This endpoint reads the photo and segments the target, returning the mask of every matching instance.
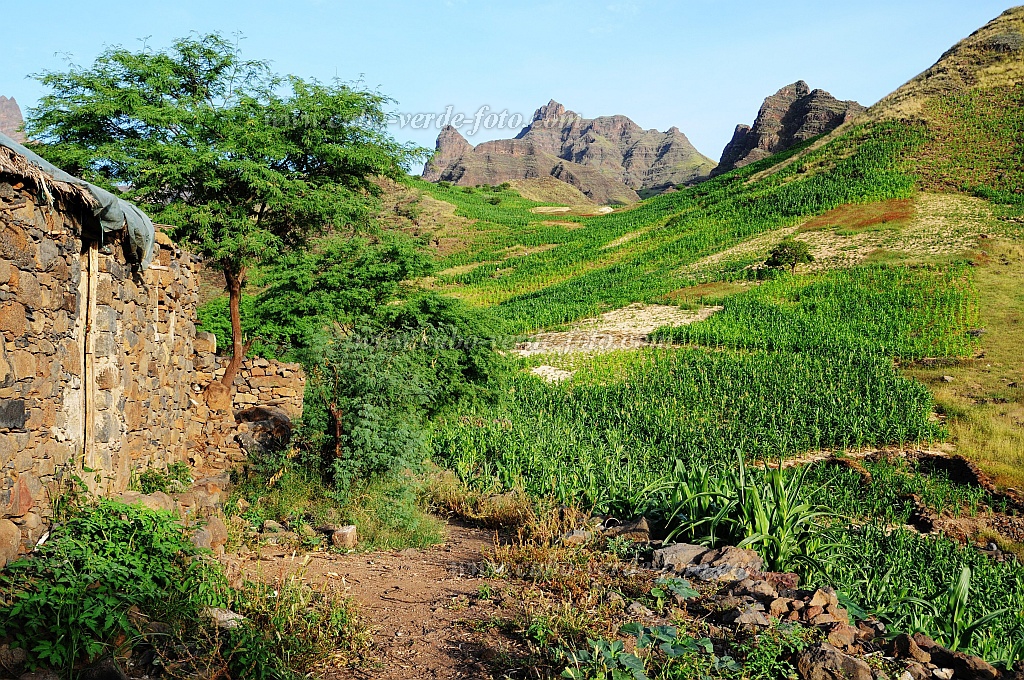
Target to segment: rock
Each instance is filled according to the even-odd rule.
[[[931,655],[923,650],[908,634],[900,634],[892,641],[892,655],[897,658],[902,659],[908,659],[923,665],[927,664],[931,662]]]
[[[47,669],[43,669],[33,672],[25,673],[19,676],[19,680],[61,680],[60,676],[54,671]]]
[[[21,549],[21,533],[19,528],[14,523],[7,519],[0,519],[0,569],[15,560]]]
[[[710,173],[714,176],[762,159],[790,148],[806,140],[834,129],[850,118],[863,111],[864,107],[853,101],[839,101],[823,90],[811,90],[804,81],[798,81],[781,89],[765,100],[752,126],[737,125],[732,138],[723,151],[718,167]]]
[[[728,546],[706,552],[699,560],[698,564],[716,567],[725,565],[742,568],[752,575],[760,573],[764,565],[762,557],[752,550]]]
[[[715,163],[700,154],[681,131],[674,127],[665,132],[645,130],[626,117],[619,115],[586,120],[553,100],[536,111],[531,122],[513,139],[498,139],[473,146],[452,126],[444,126],[437,139],[435,151],[424,168],[423,179],[430,181],[446,181],[465,186],[484,184],[496,185],[507,181],[551,177],[576,187],[593,202],[601,204],[637,202],[637,190],[660,190],[680,184],[688,184],[706,177]]]
[[[686,577],[709,582],[715,582],[728,583],[741,581],[749,577],[749,573],[744,568],[730,565],[713,566],[711,565],[691,565],[685,569],[684,573]]]
[[[78,677],[82,680],[127,680],[128,677],[112,657],[105,657],[91,664],[83,669]]]
[[[827,634],[827,641],[834,646],[838,648],[847,648],[851,647],[856,643],[858,636],[858,631],[857,629],[843,623],[837,623],[830,628]]]
[[[809,607],[819,607],[824,609],[830,606],[838,606],[838,599],[835,591],[830,588],[823,588],[815,591],[808,603]]]
[[[268,533],[280,533],[285,531],[285,527],[279,523],[273,520],[265,520],[262,526],[263,532]]]
[[[908,662],[903,675],[901,675],[900,680],[930,680],[931,676],[931,671],[922,665],[916,662]]]
[[[639,543],[645,543],[650,541],[650,532],[649,525],[646,518],[642,517],[634,521],[620,524],[604,529],[602,533],[607,538],[624,538]]]
[[[20,129],[23,123],[22,113],[16,100],[12,97],[0,96],[0,132],[10,137],[16,142],[24,144],[27,140],[23,133]]]
[[[210,619],[218,628],[227,630],[236,628],[248,620],[243,616],[226,608],[218,608],[208,607],[202,610],[202,615],[206,618]]]
[[[345,549],[352,549],[356,547],[358,542],[357,527],[353,525],[347,525],[341,527],[331,534],[331,540],[334,547]]]
[[[997,680],[1000,675],[998,670],[983,659],[976,656],[972,656],[959,652],[953,653],[953,667],[955,676],[959,679],[968,680]]]
[[[625,613],[631,616],[641,618],[649,618],[654,616],[654,613],[649,609],[637,601],[632,601],[626,608]]]
[[[292,422],[288,415],[282,410],[278,408],[262,406],[258,406],[235,412],[235,420],[239,423],[249,423],[247,438],[253,440],[258,447],[250,443],[246,450],[252,453],[284,449],[288,444],[292,433]]]
[[[232,390],[218,380],[215,380],[206,387],[204,394],[205,401],[208,407],[213,411],[226,412],[230,411],[232,407]]]
[[[800,676],[804,680],[874,680],[871,668],[867,663],[860,659],[845,654],[828,643],[818,643],[801,653],[797,661],[797,666]]]
[[[559,541],[561,545],[570,546],[580,546],[592,542],[598,536],[595,532],[584,529],[575,529],[562,535]]]
[[[769,616],[779,619],[786,615],[789,611],[789,607],[790,601],[784,598],[777,598],[770,603],[768,610]]]
[[[745,585],[741,582],[740,587],[745,593],[766,600],[775,600],[779,595],[777,589],[771,584],[765,581],[751,581],[749,585]]]
[[[954,657],[952,652],[938,644],[928,636],[921,633],[915,633],[912,637],[914,642],[925,652],[931,656],[931,663],[942,668],[951,668],[954,664]]]
[[[683,543],[679,543],[654,551],[652,557],[652,564],[655,569],[671,569],[678,572],[683,570],[688,566],[697,563],[701,557],[707,553],[708,549],[702,546]]]
[[[226,526],[222,519],[216,515],[212,515],[207,521],[204,531],[209,537],[209,548],[215,551],[222,551],[228,539],[228,531]]]
[[[767,617],[759,610],[750,606],[739,610],[736,617],[733,621],[734,625],[754,627],[769,627],[771,624]]]
[[[27,653],[25,649],[18,647],[11,647],[7,642],[0,645],[0,671],[4,672],[13,677],[19,675],[24,671],[24,667],[27,660]]]

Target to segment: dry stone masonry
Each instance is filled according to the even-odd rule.
[[[76,476],[94,492],[108,496],[126,492],[134,474],[149,468],[163,468],[176,461],[191,461],[203,475],[217,475],[245,458],[238,438],[255,428],[253,422],[236,423],[236,415],[260,406],[260,422],[300,417],[305,378],[299,366],[248,360],[236,380],[236,401],[211,408],[203,399],[203,388],[223,373],[223,360],[216,357],[212,335],[195,331],[198,281],[193,256],[176,247],[166,235],[158,233],[153,265],[144,270],[132,259],[123,232],[101,234],[88,194],[33,170],[20,173],[15,169],[27,167],[12,150],[0,148],[0,267],[0,566],[36,543],[45,530],[53,501]]]

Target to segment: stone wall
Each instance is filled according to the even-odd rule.
[[[49,205],[37,200],[33,191],[15,178],[0,178],[0,467],[0,516],[15,519],[28,543],[36,539],[61,480],[75,474],[97,493],[116,493],[127,488],[133,471],[185,459],[191,400],[190,396],[197,284],[190,267],[190,257],[162,237],[152,266],[143,273],[128,260],[121,234],[108,234],[102,239],[85,205]]]
[[[175,247],[166,235],[158,233],[154,263],[144,272],[130,258],[121,233],[101,235],[87,204],[73,196],[48,198],[28,180],[0,173],[0,568],[9,557],[10,535],[20,535],[18,550],[30,549],[44,531],[54,498],[63,492],[74,475],[84,481],[93,492],[104,495],[123,494],[139,471],[191,460],[197,476],[218,474],[245,459],[236,438],[249,431],[251,423],[236,423],[236,414],[254,406],[275,407],[294,419],[300,416],[305,379],[298,365],[247,359],[235,382],[235,402],[216,411],[205,404],[204,387],[223,375],[225,359],[216,357],[212,335],[195,331],[198,283],[193,256]]]
[[[215,470],[229,469],[244,461],[247,453],[241,443],[250,429],[245,411],[257,406],[278,409],[294,422],[301,418],[306,377],[300,364],[271,361],[260,358],[245,358],[234,380],[233,409],[219,410],[204,402],[201,395],[207,384],[223,377],[229,358],[215,356],[216,340],[212,333],[199,333],[196,342],[196,369],[192,388],[197,400],[192,416],[195,438],[190,444],[189,457],[193,466]]]

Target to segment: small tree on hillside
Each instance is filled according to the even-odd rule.
[[[67,72],[44,72],[36,77],[51,90],[30,113],[27,129],[41,143],[39,152],[57,165],[106,187],[126,187],[126,197],[137,202],[157,220],[173,226],[173,236],[223,271],[230,298],[233,355],[222,381],[229,389],[245,353],[239,307],[248,269],[270,255],[303,246],[311,236],[334,229],[353,229],[369,219],[370,198],[378,192],[373,176],[400,177],[403,165],[421,154],[421,150],[395,142],[386,132],[385,97],[338,83],[330,85],[272,74],[267,62],[243,59],[237,45],[216,34],[178,40],[166,51],[111,49],[99,56],[90,68],[71,66]]]
[[[775,247],[770,253],[768,258],[765,263],[767,267],[776,268],[788,267],[793,272],[798,264],[803,264],[813,262],[814,258],[810,253],[808,244],[802,241],[798,241],[794,239],[787,239]]]

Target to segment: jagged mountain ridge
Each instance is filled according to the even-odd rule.
[[[638,191],[653,192],[680,184],[690,184],[706,178],[715,165],[713,161],[699,153],[680,130],[674,127],[664,132],[643,129],[626,116],[619,115],[585,119],[552,100],[536,111],[532,120],[515,138],[485,142],[474,147],[453,127],[445,127],[438,136],[435,152],[426,165],[422,178],[431,181],[449,181],[459,185],[498,184],[506,181],[551,176],[574,186],[597,203],[630,203],[639,200]]]
[[[719,164],[711,174],[717,175],[754,162],[783,151],[810,138],[832,131],[851,118],[863,112],[865,108],[855,101],[840,101],[824,90],[810,88],[806,82],[801,80],[784,87],[765,99],[752,126],[741,124],[737,125],[731,140],[724,149]]]
[[[22,113],[20,107],[15,99],[0,95],[0,132],[10,137],[20,143],[24,143],[25,138],[20,129],[23,123]]]

